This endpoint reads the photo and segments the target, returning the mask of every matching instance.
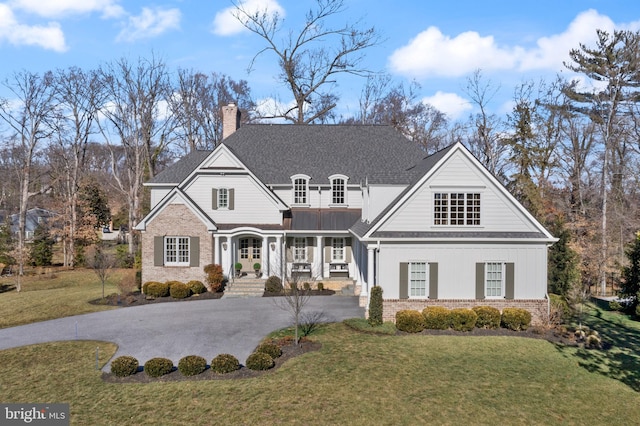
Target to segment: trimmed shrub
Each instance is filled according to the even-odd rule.
[[[477,318],[477,314],[473,310],[465,308],[457,308],[451,310],[450,314],[451,320],[451,326],[454,330],[459,331],[470,331],[474,329],[476,324]]]
[[[422,314],[425,320],[425,328],[428,329],[444,330],[449,328],[451,324],[451,311],[445,307],[437,306],[433,306],[431,307],[427,307],[423,309]]]
[[[622,306],[618,301],[614,300],[613,300],[609,302],[609,310],[614,311],[620,311],[622,310]]]
[[[321,282],[320,281],[317,285],[317,290],[319,291],[323,291],[324,289],[324,284]]]
[[[602,349],[602,341],[598,334],[596,333],[588,335],[585,341],[585,348],[590,349]]]
[[[153,282],[147,286],[147,290],[145,294],[152,297],[164,297],[169,296],[169,286],[167,283]]]
[[[272,368],[275,364],[273,358],[269,355],[265,353],[259,352],[254,352],[247,358],[246,363],[247,368],[254,370],[266,370]]]
[[[187,285],[190,289],[193,294],[201,294],[207,292],[207,289],[205,285],[200,281],[196,280],[192,280],[192,281],[187,282]]]
[[[172,298],[179,299],[183,299],[188,297],[191,295],[191,291],[190,287],[183,283],[179,282],[173,282],[170,286],[170,294]]]
[[[282,355],[282,351],[280,347],[277,345],[273,343],[263,343],[256,348],[255,352],[265,353],[269,355],[272,359],[276,359]]]
[[[493,307],[487,306],[476,306],[471,309],[477,314],[476,326],[477,328],[492,329],[496,329],[500,327],[501,319],[501,314],[499,309]]]
[[[142,291],[144,294],[148,294],[148,287],[154,284],[159,284],[158,282],[154,281],[147,281],[149,282],[145,282],[142,287]]]
[[[401,331],[412,333],[417,333],[425,329],[425,321],[424,317],[420,312],[413,310],[401,310],[396,313],[396,328]]]
[[[216,373],[221,374],[226,374],[238,370],[240,366],[239,362],[235,356],[228,354],[220,354],[211,361],[211,370]]]
[[[187,376],[192,376],[197,375],[205,371],[206,367],[206,361],[203,357],[195,355],[189,355],[181,358],[178,364],[178,369],[182,375]]]
[[[265,291],[272,293],[279,293],[283,291],[283,288],[282,281],[279,277],[275,276],[271,276],[269,277],[268,277],[265,283]]]
[[[506,328],[517,331],[526,330],[530,326],[531,320],[531,313],[524,309],[518,308],[504,308],[502,314],[501,325]]]
[[[144,369],[145,373],[151,377],[159,377],[166,374],[170,373],[173,369],[173,365],[172,361],[166,358],[157,357],[149,360],[144,364]]]
[[[211,292],[219,292],[223,290],[223,284],[224,278],[223,269],[221,265],[217,264],[209,264],[204,267],[204,271],[206,276],[205,280],[210,287]]]
[[[121,356],[114,359],[111,364],[111,373],[118,377],[126,377],[134,374],[138,371],[139,363],[137,359],[131,356]]]
[[[369,314],[368,323],[372,326],[378,326],[382,325],[383,321],[383,292],[382,287],[378,286],[374,286],[371,290],[369,309]]]
[[[311,288],[311,286],[309,282],[304,282],[303,285],[304,290],[309,291]]]
[[[567,300],[564,296],[553,294],[549,294],[550,302],[552,306],[552,309],[556,309],[562,312],[562,318],[565,319],[572,317],[572,311]]]

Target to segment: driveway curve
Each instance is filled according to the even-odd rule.
[[[209,361],[218,354],[227,353],[235,355],[242,364],[260,342],[269,332],[292,325],[291,312],[281,308],[282,298],[222,298],[222,299],[152,304],[136,307],[130,307],[63,318],[3,329],[0,329],[0,350],[33,344],[69,340],[96,340],[113,342],[119,346],[115,356],[128,355],[136,357],[141,365],[152,357],[164,357],[172,360],[175,366],[184,355],[200,355]],[[323,314],[322,322],[334,322],[364,315],[364,309],[358,306],[358,296],[312,296],[305,306],[303,312]],[[108,370],[108,363],[103,370]]]

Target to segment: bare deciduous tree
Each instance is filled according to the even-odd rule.
[[[271,51],[277,58],[280,73],[277,79],[287,87],[293,97],[294,105],[273,111],[267,118],[283,118],[296,124],[308,124],[321,121],[335,108],[338,98],[332,90],[337,82],[336,78],[342,74],[365,76],[371,73],[361,66],[365,50],[379,43],[380,38],[374,27],[362,28],[360,22],[336,27],[328,26],[345,9],[344,0],[317,0],[317,8],[307,13],[302,28],[297,31],[290,30],[280,39],[283,28],[284,20],[278,13],[264,9],[256,11],[248,9],[244,3],[235,3],[234,15],[245,28],[259,36],[266,42],[266,46],[256,54],[250,64],[249,69],[253,68],[256,58],[265,52]]]
[[[13,134],[9,139],[13,155],[12,159],[20,181],[18,240],[17,250],[18,256],[18,275],[17,290],[21,291],[21,277],[24,273],[25,255],[25,228],[28,203],[30,198],[45,191],[46,187],[32,188],[33,180],[34,163],[43,146],[53,133],[56,127],[55,122],[56,115],[54,98],[55,94],[54,78],[51,72],[40,75],[25,71],[13,73],[11,78],[4,81],[4,86],[14,95],[15,99],[0,99],[0,119],[8,125]]]

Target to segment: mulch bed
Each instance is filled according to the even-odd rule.
[[[137,306],[156,303],[178,302],[182,302],[198,300],[217,299],[221,298],[224,294],[221,292],[207,292],[189,297],[184,299],[175,299],[170,296],[164,297],[150,298],[138,291],[125,294],[111,294],[102,299],[96,299],[88,302],[95,305],[119,306],[122,307]]]
[[[257,377],[270,373],[276,370],[288,360],[305,353],[321,350],[321,343],[307,340],[303,338],[298,345],[292,344],[281,345],[282,355],[274,360],[275,366],[269,370],[257,371],[249,369],[244,366],[234,372],[223,374],[218,374],[214,372],[209,368],[199,375],[191,376],[183,376],[175,367],[171,373],[157,378],[150,377],[142,371],[140,367],[138,372],[132,376],[124,377],[117,377],[109,373],[103,372],[102,377],[103,381],[111,383],[143,383],[166,382],[189,381],[214,380],[222,380],[245,379]]]

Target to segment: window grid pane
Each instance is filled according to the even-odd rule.
[[[434,193],[434,209],[433,213],[434,221],[434,225],[475,226],[480,226],[480,193]]]
[[[344,238],[333,238],[332,241],[332,260],[335,261],[343,261],[344,259],[344,247],[345,243]]]
[[[261,257],[261,241],[257,239],[253,239],[252,247],[253,253],[253,259],[258,261]]]
[[[190,237],[165,237],[165,264],[189,264],[190,260]]]
[[[345,184],[344,179],[337,178],[332,181],[332,204],[345,204]]]
[[[167,237],[165,240],[165,263],[175,263],[177,258],[176,243],[176,238],[172,237]]]
[[[302,237],[296,237],[294,240],[294,249],[293,254],[295,262],[302,262],[306,261],[306,238]]]
[[[241,239],[240,242],[240,258],[243,259],[248,259],[249,257],[249,240],[247,239]]]
[[[294,204],[307,204],[307,190],[306,186],[307,184],[306,180],[302,178],[299,178],[294,180]]]
[[[181,237],[179,238],[178,239],[178,262],[181,263],[189,263],[189,238],[187,237]]]
[[[503,263],[487,263],[485,267],[486,267],[486,297],[498,297],[502,296],[503,270]]]
[[[221,208],[228,208],[228,190],[225,188],[220,188],[218,191],[218,207]]]
[[[413,262],[409,264],[410,296],[413,297],[426,297],[427,279],[427,264],[424,262]]]

